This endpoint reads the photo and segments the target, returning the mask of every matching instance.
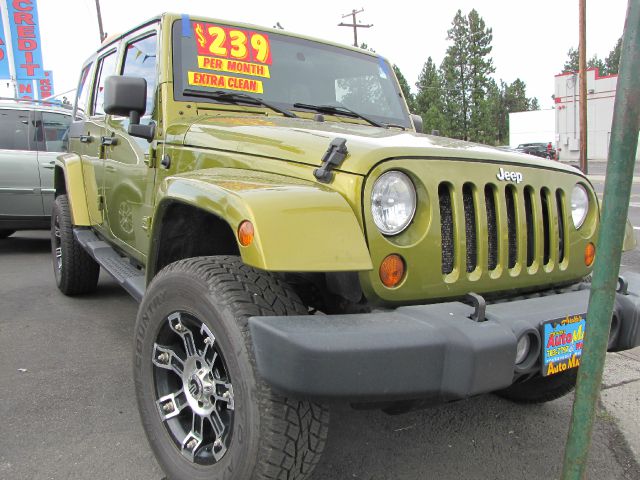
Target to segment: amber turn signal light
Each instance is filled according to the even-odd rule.
[[[253,225],[250,221],[246,220],[239,225],[238,231],[238,239],[241,245],[246,247],[250,245],[254,238],[254,229]]]
[[[391,254],[384,259],[381,264],[379,270],[380,279],[385,286],[389,288],[392,288],[398,285],[404,277],[405,269],[405,263],[401,256],[395,254]]]
[[[585,264],[586,266],[590,266],[593,264],[595,256],[595,248],[594,244],[590,242],[586,245],[585,249],[584,258]]]

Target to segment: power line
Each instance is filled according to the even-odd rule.
[[[341,22],[337,25],[339,26],[353,27],[354,39],[354,46],[358,48],[357,32],[357,28],[369,28],[373,26],[373,24],[358,24],[356,21],[356,15],[360,13],[364,12],[364,8],[359,9],[361,10],[356,11],[355,9],[350,13],[342,15],[342,18],[345,18],[351,15],[353,23],[349,24]]]

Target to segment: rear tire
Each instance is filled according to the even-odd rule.
[[[494,392],[499,396],[516,403],[529,404],[534,404],[543,403],[555,400],[564,396],[574,390],[577,376],[577,367],[573,369],[547,377],[539,376],[527,381],[521,383],[517,383],[503,390]]]
[[[1,229],[0,232],[0,239],[4,239],[10,236],[14,233],[15,233],[15,230],[7,230]]]
[[[290,287],[274,275],[247,266],[236,256],[214,256],[187,259],[172,263],[157,274],[147,290],[137,316],[134,347],[134,376],[137,399],[142,422],[151,447],[161,467],[171,480],[258,480],[277,479],[300,480],[308,478],[320,458],[327,438],[329,412],[323,405],[286,397],[273,392],[258,374],[248,324],[248,317],[262,315],[305,315],[307,310]]]
[[[61,292],[69,296],[88,293],[96,291],[100,270],[100,266],[82,247],[74,237],[69,203],[66,195],[59,195],[53,205],[51,231],[52,257],[56,283]]]

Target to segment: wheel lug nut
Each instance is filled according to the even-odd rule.
[[[214,448],[221,448],[222,446],[222,442],[219,438],[215,440],[213,444]]]
[[[176,323],[175,329],[176,331],[181,332],[185,330],[185,328],[182,323],[178,323],[177,325]]]
[[[175,408],[172,402],[168,402],[163,405],[163,411],[167,412],[168,413],[173,412]]]
[[[211,338],[210,337],[206,337],[204,340],[204,343],[208,345],[214,344],[213,343],[213,342]]]
[[[157,358],[157,360],[161,363],[168,363],[170,358],[169,354],[165,352],[162,352]]]
[[[224,399],[228,400],[230,397],[230,393],[229,391],[225,391],[222,396]]]
[[[197,444],[197,440],[195,439],[191,439],[186,445],[186,446],[189,450],[193,450],[196,446]]]

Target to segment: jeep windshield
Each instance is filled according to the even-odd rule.
[[[299,114],[323,113],[341,121],[387,126],[411,127],[409,117],[389,63],[381,57],[358,51],[285,35],[201,21],[179,21],[174,23],[173,36],[174,99],[181,101],[192,101],[216,103],[235,103],[226,96],[207,92],[239,93],[258,99],[256,103]]]

